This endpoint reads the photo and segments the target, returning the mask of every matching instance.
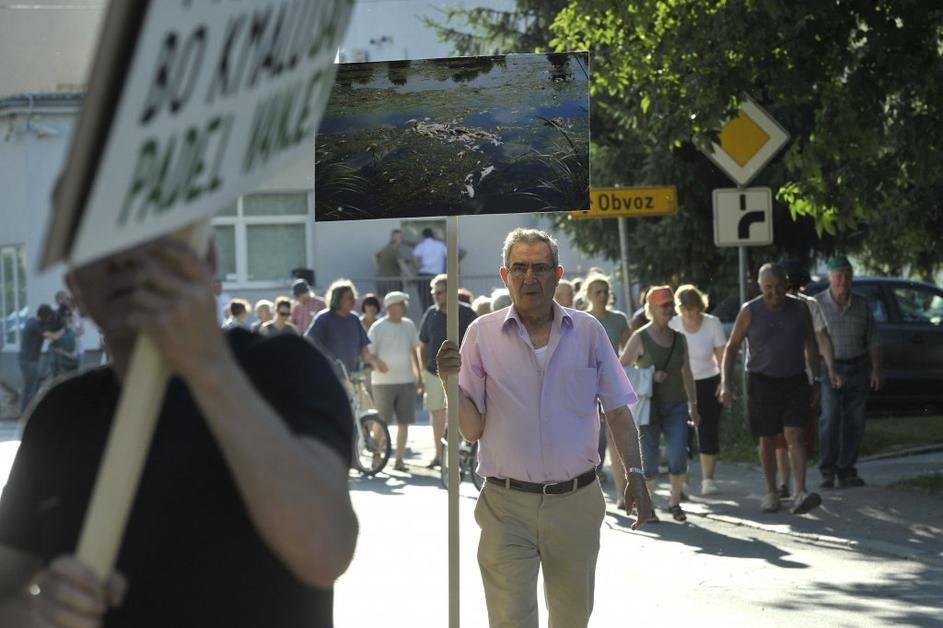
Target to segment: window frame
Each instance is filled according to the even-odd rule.
[[[311,268],[313,258],[312,244],[314,240],[313,227],[313,195],[310,190],[286,189],[269,189],[240,196],[236,201],[236,215],[215,216],[211,223],[212,227],[223,226],[232,226],[234,230],[235,280],[221,278],[223,290],[250,290],[283,289],[290,277],[286,276],[283,280],[249,280],[248,240],[247,227],[256,226],[285,225],[302,225],[304,229],[304,267]],[[245,216],[243,208],[243,199],[249,196],[256,197],[268,195],[305,195],[306,214],[276,215],[269,216],[261,215]]]
[[[0,333],[0,344],[3,352],[19,352],[21,345],[21,335],[22,329],[29,317],[27,285],[19,286],[20,277],[19,266],[21,262],[25,266],[26,255],[25,244],[0,245],[0,324]],[[14,301],[14,308],[11,312],[16,315],[16,325],[14,329],[14,342],[7,342],[6,314],[7,308],[5,282],[5,271],[4,267],[8,256],[11,252],[14,260],[14,267],[11,274],[13,282],[12,294]],[[28,303],[18,303],[21,292],[25,297]],[[28,277],[24,271],[23,278],[28,284]]]

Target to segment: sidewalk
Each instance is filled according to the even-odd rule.
[[[784,500],[782,509],[777,513],[760,512],[760,502],[765,493],[765,484],[759,465],[719,463],[715,478],[722,493],[702,498],[696,493],[700,483],[699,469],[694,464],[689,482],[693,494],[684,509],[690,514],[728,523],[794,536],[810,542],[857,549],[904,559],[943,564],[943,497],[888,487],[900,479],[936,472],[943,472],[943,451],[865,461],[858,464],[859,474],[867,483],[866,487],[824,490],[818,488],[819,473],[810,466],[806,486],[822,495],[821,507],[804,516],[793,515],[790,511],[792,500]],[[659,505],[668,495],[659,486]]]
[[[760,512],[760,502],[765,493],[765,485],[759,465],[719,462],[715,478],[721,493],[707,497],[699,496],[700,472],[697,462],[692,464],[689,483],[692,493],[683,508],[690,515],[796,537],[808,542],[865,551],[910,560],[943,564],[943,497],[889,487],[893,482],[914,476],[943,471],[943,447],[925,448],[922,453],[900,452],[897,456],[861,461],[858,466],[860,475],[867,483],[866,487],[826,490],[817,488],[821,477],[813,466],[808,469],[807,487],[823,496],[823,505],[807,515],[799,516],[789,512],[793,501],[785,500],[779,513]],[[415,425],[410,428],[410,445],[417,460],[432,459],[430,426]],[[661,509],[667,502],[667,476],[663,473],[655,497],[656,508]],[[413,469],[413,474],[438,477],[438,470]],[[607,481],[603,486],[609,499],[614,502],[612,481]]]

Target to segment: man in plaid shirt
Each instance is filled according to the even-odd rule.
[[[299,278],[294,281],[292,285],[292,290],[295,301],[292,306],[290,321],[297,329],[299,333],[303,335],[308,329],[312,321],[317,313],[326,308],[326,303],[324,299],[315,295],[306,280]]]
[[[819,421],[820,450],[821,456],[819,467],[823,478],[821,486],[825,488],[844,487],[864,486],[864,480],[857,475],[856,464],[864,432],[865,408],[870,390],[877,391],[881,385],[881,364],[874,319],[870,304],[865,297],[851,292],[853,269],[847,257],[839,255],[828,259],[829,289],[815,296],[825,320],[833,344],[835,373],[842,381],[841,388],[834,388],[826,379],[821,382],[822,409]]]

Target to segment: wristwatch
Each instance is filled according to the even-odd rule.
[[[631,467],[627,469],[627,477],[631,474],[637,474],[644,477],[644,473],[642,469],[638,467]]]

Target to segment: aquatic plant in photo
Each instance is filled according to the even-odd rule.
[[[451,214],[506,213],[584,209],[588,206],[589,174],[588,68],[586,54],[556,54],[544,55],[518,55],[342,65],[316,143],[316,212],[318,220],[435,216]]]

